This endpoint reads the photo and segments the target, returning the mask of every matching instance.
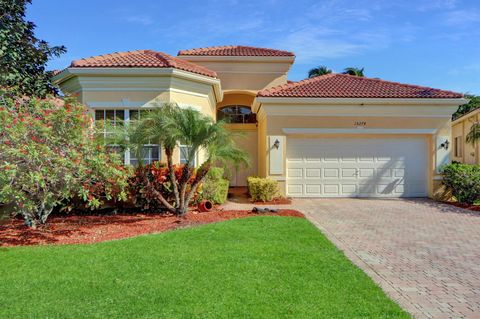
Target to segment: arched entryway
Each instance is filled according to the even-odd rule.
[[[257,125],[256,114],[251,111],[251,107],[256,94],[249,92],[225,92],[223,101],[217,105],[217,120],[224,120],[228,122],[228,128],[233,132],[240,133],[235,138],[237,144],[243,149],[248,152],[250,156],[251,166],[247,168],[241,167],[237,169],[233,167],[227,167],[226,169],[230,182],[230,186],[247,186],[247,177],[257,175],[258,147]]]

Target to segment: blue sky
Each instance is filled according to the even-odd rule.
[[[69,49],[65,55],[50,62],[49,67],[53,69],[65,68],[74,59],[113,52],[140,49],[152,49],[175,55],[181,49],[209,46],[237,44],[292,50],[296,55],[296,62],[288,75],[291,80],[302,80],[312,66],[325,65],[338,72],[349,66],[365,67],[366,76],[463,92],[480,94],[480,0],[418,0],[414,1],[340,0],[315,1],[303,0],[267,0],[263,1],[229,0],[200,1],[92,0],[73,1],[57,0],[34,0],[27,10],[27,18],[37,23],[36,35],[55,45],[63,44]]]

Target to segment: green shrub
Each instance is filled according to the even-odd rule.
[[[200,199],[204,200],[208,200],[216,204],[223,204],[227,198],[229,185],[229,181],[223,178],[224,172],[223,168],[216,167],[212,167],[209,171],[203,183],[201,192]]]
[[[45,223],[49,215],[55,207],[63,205],[71,199],[80,198],[89,208],[97,208],[107,201],[121,201],[126,199],[126,192],[128,169],[124,168],[118,155],[109,153],[102,143],[94,138],[97,132],[92,125],[92,120],[87,111],[86,107],[72,100],[49,99],[5,98],[0,105],[0,203],[8,203],[17,214],[22,214],[27,225],[34,226],[39,223]]]
[[[253,201],[270,201],[279,196],[279,189],[277,181],[266,178],[254,177],[248,177],[247,181],[249,193]]]
[[[480,199],[480,166],[476,165],[460,164],[456,163],[444,166],[443,171],[443,183],[452,193],[458,201],[462,203],[471,204]]]

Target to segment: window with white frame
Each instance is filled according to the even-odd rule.
[[[135,109],[97,109],[95,112],[95,123],[101,124],[103,128],[103,133],[106,139],[109,133],[108,128],[111,126],[122,125],[140,119],[143,110]],[[159,161],[161,158],[161,150],[159,144],[150,143],[144,145],[140,151],[139,157],[129,150],[126,150],[124,154],[124,160],[125,164],[138,165],[140,161],[144,164],[150,164],[155,161]],[[115,150],[119,150],[119,147],[115,145],[108,145],[108,147]]]
[[[180,145],[180,164],[185,164],[187,163],[190,156],[190,154],[192,150],[191,146],[185,145]],[[195,154],[192,165],[190,166],[196,167],[197,165],[197,160],[198,154]]]
[[[463,141],[462,136],[459,136],[454,138],[454,156],[457,157],[462,157],[463,155],[462,147],[463,145]]]
[[[160,146],[157,144],[145,144],[142,148],[139,153],[142,164],[150,164],[154,162],[155,161],[159,161],[160,159]],[[130,152],[130,164],[134,166],[138,165],[140,161],[136,154]]]
[[[110,132],[108,130],[110,126],[114,127],[118,126],[123,125],[125,118],[125,110],[108,110],[95,110],[95,121],[96,125],[101,126],[103,130],[104,137],[106,138]]]

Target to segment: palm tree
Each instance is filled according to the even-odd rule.
[[[215,122],[209,117],[191,108],[181,108],[174,104],[165,104],[146,113],[142,118],[131,130],[128,135],[129,144],[138,152],[143,144],[147,144],[153,141],[158,141],[164,149],[167,158],[168,176],[173,187],[174,197],[174,203],[170,203],[158,191],[155,195],[167,210],[178,215],[185,215],[188,211],[188,207],[198,187],[203,181],[211,167],[217,163],[233,163],[237,168],[240,164],[249,165],[248,153],[237,147],[233,139],[235,135],[228,131],[223,121]],[[180,144],[189,146],[186,163],[183,167],[181,177],[177,180],[174,172],[173,159],[174,149]],[[196,156],[201,150],[205,155],[205,160],[196,170],[193,165]]]
[[[310,69],[308,73],[308,78],[312,78],[315,77],[332,73],[332,70],[328,68],[325,66],[322,65],[315,68]]]
[[[346,69],[345,67],[343,74],[346,74],[355,76],[364,77],[364,68],[351,67],[347,67]]]

